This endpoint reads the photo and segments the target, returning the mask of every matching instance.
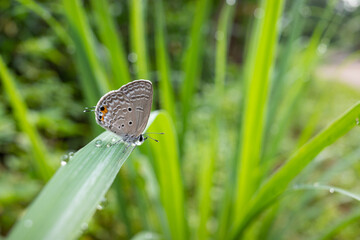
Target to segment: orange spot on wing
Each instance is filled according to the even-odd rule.
[[[101,121],[104,121],[104,117],[108,111],[106,106],[102,106],[104,107],[104,110],[101,111],[102,110],[99,110],[103,113],[102,118],[101,116]]]

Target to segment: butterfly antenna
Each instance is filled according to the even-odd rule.
[[[153,138],[148,135],[149,134],[165,134],[163,132],[161,133],[157,133],[147,132],[144,134],[146,138],[149,138],[155,141],[155,142],[159,142],[159,140]]]
[[[153,138],[147,135],[146,134],[146,139],[149,138],[155,141],[155,142],[159,142],[159,140]]]
[[[91,112],[95,111],[95,106],[91,107],[85,107],[83,112]]]

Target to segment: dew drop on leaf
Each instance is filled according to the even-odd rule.
[[[73,152],[69,152],[68,157],[69,155],[69,160],[73,157],[75,153]]]
[[[95,146],[97,147],[101,147],[102,143],[102,140],[99,139],[95,141]]]
[[[66,165],[69,160],[69,155],[68,154],[64,154],[61,158],[61,166],[62,166]]]

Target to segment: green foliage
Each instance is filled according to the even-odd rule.
[[[36,168],[38,176],[43,180],[46,181],[51,177],[53,171],[49,165],[47,157],[46,149],[42,140],[37,131],[29,121],[26,104],[23,101],[21,96],[15,85],[15,83],[8,70],[3,60],[0,55],[0,74],[3,85],[13,109],[14,117],[17,121],[21,129],[27,136],[32,146],[34,165]]]
[[[323,3],[302,0],[293,2],[263,0],[235,2],[230,0],[222,2],[205,0],[182,2],[130,0],[126,2],[66,0],[39,3],[32,0],[19,0],[13,4],[1,3],[0,8],[9,8],[0,19],[0,50],[4,60],[0,59],[0,78],[6,98],[0,95],[0,115],[0,212],[1,234],[10,239],[74,238],[87,239],[262,239],[314,238],[329,239],[336,234],[345,239],[359,235],[356,227],[346,233],[347,227],[359,218],[355,186],[359,169],[357,152],[359,129],[353,129],[360,121],[360,108],[358,91],[334,83],[318,81],[315,73],[327,47],[331,50],[343,23],[359,18],[356,13],[340,13],[336,0]],[[149,136],[160,141],[148,140],[131,155],[132,159],[122,166],[135,147],[113,142],[114,135],[101,129],[95,122],[92,114],[82,113],[82,106],[94,106],[103,94],[131,81],[134,77],[152,80],[155,92],[153,107],[162,109],[151,114],[147,131]],[[37,179],[49,180],[55,160],[71,149],[79,149],[90,135],[97,137],[76,153],[65,166],[61,166],[28,208],[26,213],[11,227],[23,208],[18,202],[29,203],[41,187]],[[338,192],[340,197],[332,200],[318,194],[325,190]],[[105,194],[109,204],[101,211],[100,203]],[[347,211],[342,210],[343,198],[352,201],[346,205]],[[29,167],[36,168],[36,174],[26,173]],[[333,226],[325,225],[334,219],[340,219]],[[23,135],[29,140],[29,147],[22,142]],[[350,171],[344,181],[342,171]],[[341,114],[350,104],[354,107]],[[10,70],[16,73],[16,78],[11,77]],[[305,184],[320,181],[325,184]],[[27,157],[28,148],[34,153]]]
[[[244,213],[244,208],[258,187],[259,181],[259,167],[262,145],[262,140],[265,110],[267,99],[267,95],[271,72],[270,71],[273,67],[275,49],[277,45],[277,22],[281,15],[283,2],[278,0],[275,4],[269,1],[262,1],[259,10],[264,12],[259,21],[256,22],[252,36],[244,72],[245,89],[246,95],[244,101],[244,115],[241,128],[242,132],[241,139],[239,162],[237,171],[238,173],[236,183],[235,209],[234,216],[236,226]]]
[[[95,211],[125,161],[136,146],[127,146],[123,143],[118,143],[118,147],[112,147],[118,140],[112,133],[106,132],[96,138],[72,156],[67,164],[61,167],[52,178],[29,208],[21,220],[17,222],[7,239],[54,239],[60,236],[65,239],[72,239],[76,237],[81,233],[80,229],[85,230],[88,221]]]

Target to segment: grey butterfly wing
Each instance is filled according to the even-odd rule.
[[[118,90],[112,91],[104,95],[99,101],[95,110],[95,115],[97,123],[104,128],[122,137],[129,136],[137,137],[143,132],[147,124],[151,109],[153,92],[151,82],[146,80],[136,80],[123,86]]]
[[[124,95],[126,99],[130,101],[132,105],[132,111],[128,115],[129,118],[126,120],[129,120],[128,125],[131,120],[133,122],[132,126],[128,126],[131,128],[127,132],[128,135],[138,136],[143,133],[146,127],[149,117],[151,109],[153,97],[153,92],[152,83],[147,80],[137,80],[125,85],[119,89]]]

